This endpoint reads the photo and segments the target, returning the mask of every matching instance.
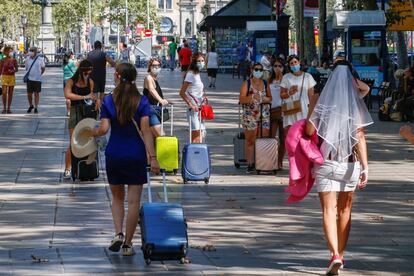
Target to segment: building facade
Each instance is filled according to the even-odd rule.
[[[171,36],[173,37],[190,38],[198,34],[197,26],[203,19],[206,15],[210,15],[214,13],[229,2],[229,0],[157,0],[153,0],[153,4],[157,7],[159,16],[161,17],[161,21],[157,40],[161,40]]]

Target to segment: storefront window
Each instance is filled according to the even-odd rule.
[[[164,9],[164,0],[158,0],[158,8],[160,9]]]
[[[172,9],[172,0],[165,0],[166,4],[166,9]]]

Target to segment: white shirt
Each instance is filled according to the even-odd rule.
[[[203,98],[204,90],[204,85],[202,81],[201,80],[200,74],[194,74],[193,72],[189,71],[188,71],[185,78],[184,82],[189,82],[190,84],[186,92],[186,93],[193,103],[200,105]],[[197,101],[197,103],[195,103],[193,97],[195,97]]]
[[[37,59],[36,59],[36,57],[31,58],[27,58],[25,66],[26,67],[26,71],[28,71],[32,64],[35,59],[36,61],[32,67],[28,76],[29,80],[34,81],[41,81],[41,75],[42,68],[45,68],[45,63],[43,58],[39,56],[37,56]]]
[[[209,52],[207,56],[208,63],[207,66],[208,69],[214,69],[218,68],[218,56],[216,52]]]
[[[270,92],[271,90],[272,100],[271,107],[274,108],[280,107],[282,103],[282,100],[280,96],[280,85],[281,81],[274,80],[273,83],[269,84]]]
[[[301,93],[302,85],[303,80],[303,87],[301,101],[301,112],[291,115],[283,116],[283,121],[284,127],[291,125],[298,121],[307,117],[308,111],[309,99],[308,94],[308,90],[316,85],[316,83],[311,74],[307,73],[301,74],[300,76],[296,76],[292,73],[288,73],[283,76],[280,86],[289,90],[292,86],[297,85],[298,91],[293,95],[283,101],[289,101],[291,102],[299,99]]]

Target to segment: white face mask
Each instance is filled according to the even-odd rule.
[[[151,72],[152,74],[157,75],[161,72],[161,68],[151,68]]]
[[[29,56],[33,57],[35,54],[33,51],[29,51]]]
[[[13,53],[11,51],[8,55],[8,57],[12,58],[13,57]]]

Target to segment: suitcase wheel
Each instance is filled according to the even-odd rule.
[[[235,163],[235,166],[238,170],[240,168],[240,164],[239,163]]]
[[[150,265],[151,263],[151,259],[147,258],[149,259],[145,259],[145,261],[146,265]]]
[[[183,183],[186,184],[188,183],[187,179],[183,178]]]
[[[173,172],[174,175],[177,175],[178,170],[176,169],[174,169]]]
[[[145,261],[146,264],[149,265],[151,264],[151,260],[150,258],[152,254],[153,246],[152,244],[147,244],[144,249],[143,252],[144,257]]]
[[[205,184],[209,184],[209,179],[207,178],[205,179],[204,180]]]
[[[277,170],[275,170],[272,172],[276,175],[277,174]]]

